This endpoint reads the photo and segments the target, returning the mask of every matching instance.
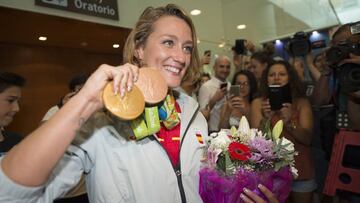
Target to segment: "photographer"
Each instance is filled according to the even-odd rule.
[[[336,124],[338,128],[344,128],[353,131],[353,130],[358,131],[360,130],[360,81],[359,75],[360,71],[360,50],[359,46],[360,40],[360,33],[359,31],[360,21],[350,24],[346,24],[342,26],[333,34],[332,45],[326,53],[326,58],[327,62],[331,68],[329,71],[323,72],[320,78],[316,90],[320,93],[318,96],[320,102],[329,101],[330,98],[334,98],[337,111],[347,113],[349,122],[347,123],[338,123]],[[346,162],[349,163],[350,168],[358,166],[359,162],[353,157],[358,157],[358,150],[352,150],[354,149],[348,151],[349,155],[344,155],[342,162]],[[359,202],[360,198],[359,194],[356,194],[342,190],[339,194],[341,198],[342,202]],[[327,82],[332,77],[335,83],[332,86]]]
[[[359,46],[360,40],[360,31],[355,31],[354,27],[360,27],[360,22],[350,24],[346,24],[342,26],[334,33],[332,42],[332,46],[327,52],[327,59],[328,63],[332,66],[335,76],[339,84],[336,96],[340,110],[344,110],[348,113],[349,119],[349,129],[360,131],[360,114],[359,116],[360,108],[360,81],[359,77],[360,69],[360,50]],[[342,101],[341,98],[345,98],[345,105]],[[343,105],[347,108],[341,109]],[[325,76],[331,76],[327,75],[323,74]]]

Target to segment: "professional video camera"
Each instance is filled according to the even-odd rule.
[[[349,58],[350,53],[356,55],[360,55],[360,44],[346,41],[340,43],[336,46],[331,47],[326,53],[326,58],[329,66],[335,70],[337,74],[337,78],[339,79],[340,87],[340,91],[347,93],[356,92],[354,91],[360,90],[360,64],[347,63],[340,65],[338,64],[343,60]]]
[[[288,53],[292,56],[304,56],[311,51],[311,43],[306,33],[302,31],[298,32],[297,31],[287,44],[286,49]]]

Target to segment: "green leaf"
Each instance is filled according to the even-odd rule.
[[[230,174],[234,171],[235,167],[232,161],[231,161],[229,153],[225,153],[225,159],[226,171],[225,169],[226,174]]]
[[[265,133],[266,134],[266,138],[268,139],[272,139],[272,137],[271,124],[269,119],[264,119],[266,118],[262,119],[260,123],[260,127],[261,131]]]
[[[218,159],[216,163],[217,168],[225,173],[226,171],[226,162],[225,157],[223,153],[221,153],[218,157]]]

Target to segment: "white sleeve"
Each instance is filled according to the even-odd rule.
[[[55,168],[47,183],[45,185],[36,187],[30,187],[24,186],[14,182],[10,179],[3,173],[2,169],[0,169],[0,183],[1,187],[0,192],[0,202],[15,203],[25,202],[30,203],[46,203],[53,202],[53,200],[64,195],[77,184],[81,177],[84,172],[88,172],[92,166],[91,161],[86,152],[80,148],[75,146],[70,146],[68,150],[64,155]]]
[[[49,120],[59,109],[59,108],[56,104],[56,106],[51,107],[46,113],[42,119],[42,122]]]
[[[210,96],[209,91],[207,87],[207,86],[202,85],[200,89],[199,88],[198,102],[200,106],[200,110],[205,108],[207,104],[208,104],[210,100]]]

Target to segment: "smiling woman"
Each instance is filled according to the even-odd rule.
[[[8,151],[21,140],[21,137],[17,134],[5,131],[5,127],[9,125],[12,121],[15,115],[19,110],[19,106],[18,102],[21,97],[21,87],[23,87],[25,83],[25,79],[18,75],[13,73],[7,72],[0,72],[0,156],[4,155]]]
[[[179,86],[182,80],[199,72],[200,68],[196,45],[196,33],[190,17],[178,6],[170,4],[162,7],[149,7],[145,9],[128,38],[124,48],[124,64],[119,66],[101,65],[89,78],[81,90],[66,103],[53,117],[38,128],[0,160],[0,202],[38,202],[50,202],[63,195],[78,182],[82,175],[86,173],[86,184],[90,202],[105,202],[109,203],[128,202],[202,202],[199,192],[199,171],[203,155],[204,141],[208,135],[206,120],[198,111],[199,105],[195,100],[184,94],[174,92],[173,88]],[[131,91],[139,77],[140,69],[146,66],[158,71],[165,79],[168,91],[165,100],[158,105],[162,113],[159,131],[137,140],[133,136],[135,131],[129,128],[129,123],[106,115],[103,110],[104,102],[101,96],[105,86],[112,80],[114,94],[120,93],[120,97],[124,98],[127,92]],[[83,131],[87,136],[76,145],[70,145],[76,136]],[[145,117],[156,113],[146,114],[145,109]]]

